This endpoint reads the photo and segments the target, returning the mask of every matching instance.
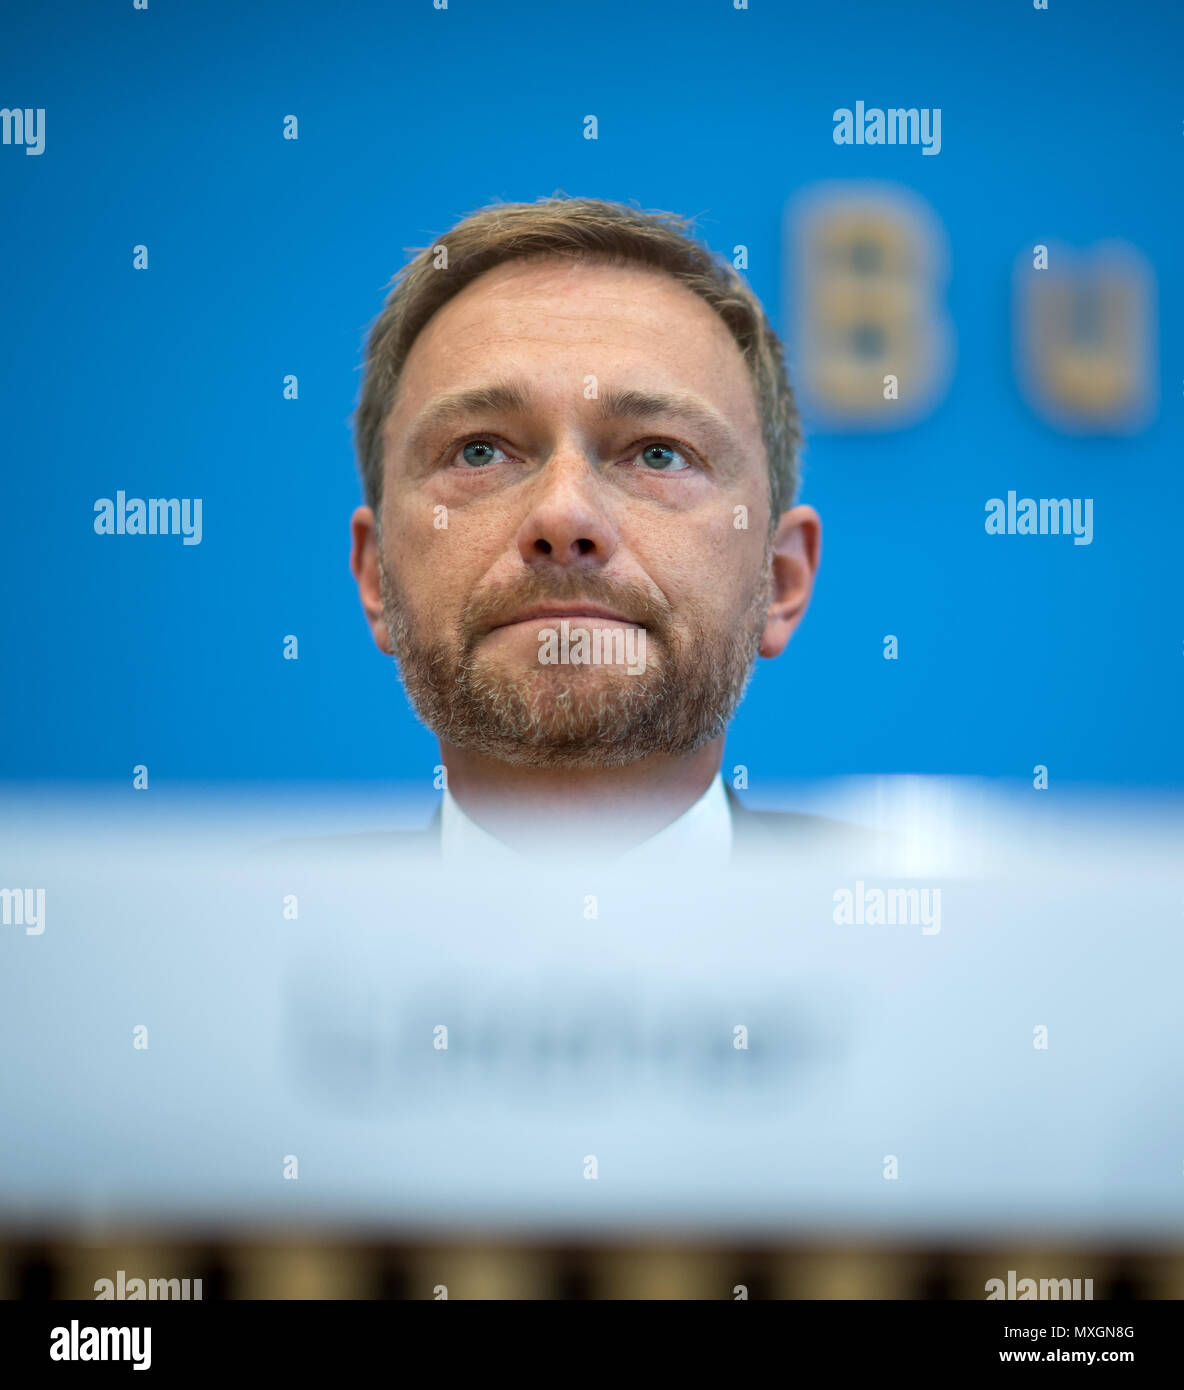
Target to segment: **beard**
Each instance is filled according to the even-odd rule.
[[[686,756],[722,734],[744,693],[753,668],[772,593],[771,547],[739,619],[714,632],[691,614],[681,631],[675,627],[669,607],[640,587],[607,579],[600,571],[527,572],[517,584],[495,594],[476,595],[466,604],[451,640],[431,639],[383,563],[380,567],[384,620],[405,689],[421,721],[443,742],[519,766],[562,768],[620,767],[653,754]],[[480,649],[484,637],[505,617],[531,604],[580,599],[609,607],[643,626],[646,658],[641,674],[629,675],[621,665],[541,665],[504,657],[494,662]],[[556,625],[557,619],[539,619],[540,628]]]

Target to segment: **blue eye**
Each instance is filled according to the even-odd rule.
[[[656,443],[646,445],[636,457],[641,458],[646,468],[652,471],[683,471],[691,466],[679,450],[664,444]]]
[[[460,451],[460,455],[468,466],[474,468],[483,467],[498,461],[493,455],[499,454],[504,458],[504,453],[496,446],[485,440],[474,440],[465,444]]]

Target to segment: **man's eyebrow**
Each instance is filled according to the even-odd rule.
[[[494,383],[489,385],[452,391],[436,399],[421,412],[407,435],[407,448],[412,453],[438,429],[451,422],[460,422],[474,414],[484,412],[510,414],[529,414],[531,407],[529,394],[521,387],[513,383]]]
[[[695,396],[625,388],[619,389],[609,388],[599,398],[598,417],[605,420],[624,417],[642,419],[649,419],[664,415],[682,417],[705,432],[728,444],[736,443],[735,431],[724,416]]]
[[[736,444],[736,432],[723,415],[695,396],[629,388],[609,388],[598,397],[596,417],[606,421],[619,418],[650,419],[661,416],[681,417],[726,445]],[[423,409],[406,436],[406,448],[412,453],[437,430],[450,423],[460,422],[480,412],[529,415],[533,408],[529,392],[520,384],[505,382],[447,392]]]

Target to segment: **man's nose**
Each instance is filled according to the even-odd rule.
[[[587,454],[574,444],[565,447],[548,461],[535,482],[528,511],[518,532],[518,544],[521,555],[528,566],[601,567],[611,558],[618,545],[617,531],[600,495],[602,485]]]

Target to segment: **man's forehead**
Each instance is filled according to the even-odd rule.
[[[743,357],[728,327],[704,299],[664,271],[646,266],[612,266],[595,262],[556,262],[553,257],[540,261],[510,261],[486,271],[442,305],[425,325],[407,355],[401,374],[408,386],[419,391],[439,388],[441,375],[453,376],[459,365],[480,363],[492,354],[517,351],[524,358],[540,352],[620,352],[679,366],[686,374],[728,378],[745,372]]]
[[[665,273],[646,267],[615,267],[594,263],[557,264],[552,257],[543,263],[511,262],[485,273],[442,307],[424,329],[406,359],[386,427],[404,442],[416,442],[438,424],[483,412],[537,416],[557,407],[578,408],[583,418],[601,420],[675,413],[733,444],[759,426],[748,368],[730,331],[708,303]],[[537,297],[548,301],[546,315],[530,314],[530,300]],[[575,364],[566,348],[588,356]]]

